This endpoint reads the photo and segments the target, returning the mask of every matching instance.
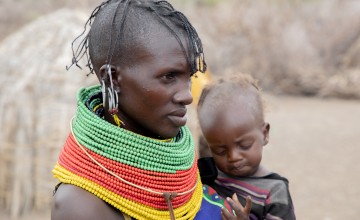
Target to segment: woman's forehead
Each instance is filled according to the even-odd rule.
[[[155,34],[151,34],[146,38],[140,38],[128,45],[126,49],[127,53],[122,54],[126,60],[126,64],[134,65],[145,62],[155,62],[160,63],[164,66],[170,65],[172,66],[176,66],[179,68],[190,68],[186,58],[186,53],[187,53],[184,49],[176,39],[175,37],[168,33],[157,33]],[[118,52],[121,53],[121,51]]]

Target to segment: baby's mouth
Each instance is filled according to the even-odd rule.
[[[246,165],[247,164],[240,164],[238,165],[237,165],[230,167],[230,170],[233,171],[239,171],[243,170]]]

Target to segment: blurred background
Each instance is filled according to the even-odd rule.
[[[297,216],[300,220],[312,220],[357,219],[360,213],[360,167],[357,163],[360,159],[360,61],[360,0],[172,0],[173,5],[187,16],[198,31],[203,43],[209,69],[208,76],[215,77],[226,73],[241,72],[248,73],[257,78],[264,91],[266,102],[266,118],[271,125],[270,142],[264,149],[264,163],[273,170],[288,178]],[[96,83],[95,76],[86,77],[88,70],[74,67],[67,72],[64,67],[71,63],[71,41],[83,31],[83,26],[91,12],[101,2],[96,0],[73,1],[69,0],[0,0],[0,219],[50,219],[50,210],[52,191],[56,182],[50,173],[69,130],[69,122],[74,113],[76,91],[81,87]],[[190,111],[189,124],[196,138],[198,131],[194,111]]]

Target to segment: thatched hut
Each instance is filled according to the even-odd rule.
[[[26,26],[4,40],[0,45],[0,70],[1,74],[0,83],[0,125],[2,129],[0,133],[0,206],[3,212],[10,213],[14,217],[33,209],[41,209],[48,208],[51,200],[51,192],[55,182],[50,171],[57,159],[58,154],[69,130],[69,121],[74,112],[75,104],[75,95],[78,88],[88,84],[94,83],[95,77],[86,77],[86,73],[74,68],[67,72],[64,67],[71,62],[71,50],[70,46],[73,39],[81,31],[86,17],[77,12],[66,10],[61,10],[48,16],[43,17]]]

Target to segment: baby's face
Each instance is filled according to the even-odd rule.
[[[258,123],[256,119],[252,113],[240,103],[233,103],[221,109],[212,109],[207,123],[202,123],[202,129],[216,164],[221,171],[229,175],[238,177],[253,176],[256,172],[261,162],[263,146],[267,143],[268,131],[269,127],[264,123]]]

